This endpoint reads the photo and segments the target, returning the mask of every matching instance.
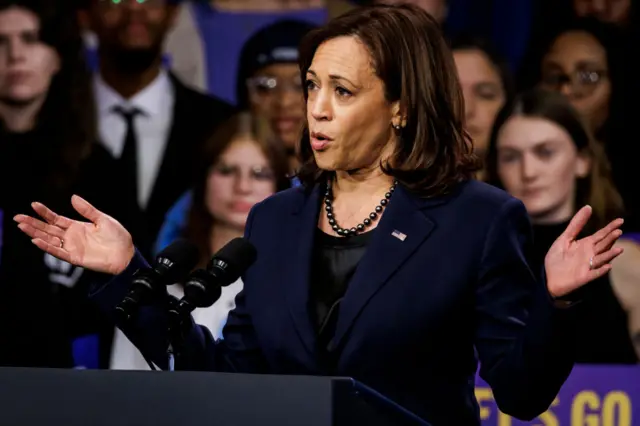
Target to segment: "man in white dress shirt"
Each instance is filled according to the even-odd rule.
[[[215,128],[233,113],[233,108],[223,101],[195,91],[182,84],[163,64],[162,56],[165,39],[176,19],[179,6],[175,0],[85,0],[78,13],[81,25],[96,36],[98,45],[98,72],[95,76],[94,84],[98,115],[99,141],[119,160],[118,169],[113,172],[122,174],[128,184],[126,188],[116,188],[122,195],[123,204],[137,206],[121,220],[132,232],[137,246],[150,261],[151,246],[168,210],[182,193],[192,186],[193,161]],[[113,329],[105,331],[101,339],[101,365],[108,365]]]
[[[178,4],[171,0],[87,0],[86,6],[78,13],[82,24],[96,35],[98,43],[99,72],[95,77],[94,85],[99,121],[99,140],[115,157],[121,159],[121,170],[131,183],[127,196],[134,200],[139,209],[133,228],[134,238],[144,254],[149,254],[151,245],[169,207],[191,184],[191,162],[215,127],[230,116],[233,108],[222,101],[189,89],[163,66],[162,56],[165,40],[177,17]]]

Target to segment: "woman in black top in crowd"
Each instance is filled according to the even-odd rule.
[[[622,200],[611,179],[609,164],[601,144],[595,141],[578,113],[561,94],[539,89],[524,93],[503,109],[496,120],[488,153],[487,168],[489,181],[503,188],[523,202],[532,220],[534,234],[533,261],[541,269],[547,251],[566,228],[571,218],[580,206],[588,204],[593,208],[592,218],[583,231],[586,235],[624,213]],[[612,273],[598,278],[592,285],[585,287],[583,301],[576,309],[581,327],[576,328],[576,363],[636,363],[638,359],[631,342],[626,313],[618,299],[629,285],[621,278],[634,272],[627,270],[640,262],[636,243],[625,239],[623,235],[616,245],[626,248],[620,262],[612,263]],[[627,269],[624,274],[619,274],[619,269]]]
[[[44,0],[0,0],[0,349],[0,365],[23,366],[73,367],[72,342],[75,336],[95,331],[97,318],[84,295],[83,270],[42,253],[19,234],[12,222],[13,215],[28,208],[32,200],[45,200],[66,210],[72,193],[82,192],[127,222],[118,212],[119,204],[109,199],[114,194],[103,186],[105,176],[112,174],[113,159],[94,142],[95,136],[93,106],[89,74],[84,63],[82,41],[71,11],[63,3]]]

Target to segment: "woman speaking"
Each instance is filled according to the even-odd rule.
[[[191,325],[181,363],[185,369],[233,372],[350,376],[374,388],[435,425],[479,425],[478,407],[474,397],[474,376],[479,360],[482,376],[491,386],[501,411],[528,420],[546,410],[573,367],[573,311],[567,298],[575,290],[610,270],[610,263],[622,250],[611,247],[620,234],[620,219],[587,238],[575,240],[591,213],[589,206],[579,211],[545,257],[546,276],[530,266],[531,228],[524,204],[499,190],[470,178],[478,167],[463,126],[464,107],[453,61],[436,22],[421,9],[409,5],[363,8],[340,17],[306,36],[300,48],[300,66],[305,85],[307,124],[300,146],[302,187],[280,192],[255,206],[248,217],[245,236],[257,249],[258,259],[243,277],[244,286],[224,330],[224,340],[214,341],[206,327]],[[147,264],[136,252],[129,233],[117,222],[76,196],[71,203],[90,222],[82,223],[65,218],[36,203],[33,208],[46,222],[18,215],[19,228],[33,238],[38,247],[68,262],[117,276],[91,295],[107,313],[114,314],[115,306],[126,296],[132,273]],[[160,303],[145,310],[127,337],[158,366],[167,366],[164,304]]]

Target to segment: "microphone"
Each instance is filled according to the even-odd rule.
[[[257,255],[255,247],[248,241],[243,238],[235,238],[227,244],[213,256],[206,269],[199,269],[190,274],[184,285],[184,297],[170,308],[169,314],[178,324],[196,308],[202,308],[211,306],[217,301],[221,294],[222,288],[233,283],[255,262]]]
[[[228,243],[213,256],[206,269],[199,269],[190,274],[184,285],[184,297],[178,301],[174,299],[169,308],[168,315],[168,346],[167,351],[169,371],[175,371],[175,356],[179,354],[182,348],[186,330],[184,326],[189,315],[194,309],[208,307],[214,304],[221,295],[222,287],[232,284],[255,262],[257,255],[255,247],[248,241],[242,238],[236,238]]]
[[[116,313],[122,323],[129,321],[137,310],[138,307],[145,297],[156,292],[161,288],[179,281],[186,275],[196,266],[199,254],[196,246],[186,240],[179,239],[168,246],[157,255],[155,263],[153,267],[140,269],[135,272],[129,292],[122,302],[116,306]]]

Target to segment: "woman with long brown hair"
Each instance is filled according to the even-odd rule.
[[[85,65],[82,40],[69,3],[44,0],[0,0],[0,305],[0,365],[54,367],[98,367],[97,354],[92,351],[89,359],[73,358],[75,337],[98,331],[99,318],[94,306],[86,301],[86,274],[82,270],[38,251],[15,231],[10,218],[17,212],[27,208],[34,199],[42,200],[72,214],[67,203],[74,192],[90,197],[120,220],[127,223],[118,211],[127,211],[109,185],[118,185],[119,176],[105,179],[115,169],[115,160],[95,142],[96,135],[90,72]],[[30,307],[25,316],[25,304]]]
[[[233,239],[243,236],[249,212],[253,206],[273,194],[290,187],[290,181],[287,177],[288,161],[284,147],[275,141],[267,122],[247,112],[243,112],[231,118],[216,130],[209,142],[198,166],[196,184],[193,190],[193,201],[183,237],[194,243],[198,248],[201,256],[199,266],[204,268],[212,255]],[[213,333],[215,338],[222,338],[221,331],[230,310],[235,306],[234,299],[243,286],[242,280],[238,280],[229,286],[223,288],[221,297],[211,307],[194,311],[196,322],[207,326]],[[147,363],[120,330],[116,330],[111,362],[111,369],[148,369]],[[177,284],[169,288],[169,292],[179,298],[183,296],[181,286]]]
[[[623,215],[622,200],[611,179],[610,167],[601,144],[595,141],[580,115],[561,94],[540,89],[524,93],[503,109],[496,120],[488,153],[487,170],[490,181],[503,188],[523,202],[532,220],[534,235],[534,257],[537,266],[542,267],[547,251],[564,230],[579,206],[590,205],[593,211],[591,219],[584,229],[585,233],[592,232],[615,218]],[[611,276],[604,276],[586,288],[583,303],[578,308],[583,326],[577,332],[577,363],[636,363],[638,359],[631,343],[627,315],[621,305],[616,290],[617,284],[626,288],[626,283],[616,280],[620,269],[629,268],[626,257],[635,257],[635,263],[640,264],[640,258],[631,250],[625,250],[620,262],[614,263]],[[617,244],[625,249],[637,247],[636,243],[622,239]]]

